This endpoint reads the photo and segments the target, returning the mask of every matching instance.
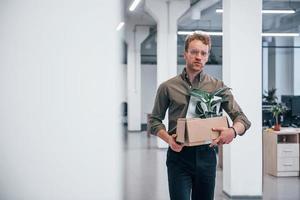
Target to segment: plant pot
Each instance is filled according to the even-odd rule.
[[[281,125],[279,124],[275,124],[273,130],[276,131],[280,131]]]

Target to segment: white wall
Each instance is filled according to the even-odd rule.
[[[298,48],[294,48],[293,66],[293,84],[294,88],[293,94],[296,95],[300,95],[300,75],[299,77],[300,71],[300,49]],[[293,42],[294,46],[300,46],[300,39],[299,37],[295,37]]]
[[[276,90],[277,88],[276,94],[279,99],[280,99],[281,95],[289,95],[293,94],[293,66],[294,62],[293,57],[293,48],[276,48],[275,53],[275,70]],[[277,37],[276,40],[276,46],[293,46],[293,38]]]
[[[121,199],[121,172],[122,164],[120,118],[120,71],[118,47],[119,43],[115,29],[119,21],[120,6],[119,1],[79,0],[60,0],[44,1],[22,0],[13,0],[9,1],[0,1],[0,138],[0,200],[90,200],[95,199],[116,200]]]
[[[298,62],[299,58],[297,56],[299,52],[298,48],[291,48],[294,46],[298,46],[298,37],[292,38],[280,38],[278,37],[271,43],[268,44],[272,46],[277,46],[277,48],[269,48],[268,51],[269,51],[268,55],[264,55],[264,59],[268,60],[268,75],[267,79],[268,83],[268,89],[274,88],[278,89],[277,90],[276,94],[280,101],[281,95],[295,95],[299,94],[300,88],[299,90],[300,80],[297,75],[300,73],[297,73],[299,68]]]
[[[268,91],[268,76],[269,72],[268,71],[269,64],[268,60],[269,61],[268,57],[269,53],[269,49],[265,47],[269,46],[268,45],[268,42],[263,42],[262,55],[262,88],[263,92],[266,91]]]
[[[274,48],[269,48],[268,51],[268,89],[276,88],[276,71],[275,69],[276,65],[276,49]],[[269,45],[274,46],[275,46],[275,44],[274,42]]]
[[[142,123],[145,124],[147,123],[147,115],[148,113],[152,113],[152,111],[155,99],[156,91],[156,78],[157,66],[155,65],[141,65],[141,86],[142,106],[142,110],[141,114],[142,118]]]
[[[127,66],[128,65],[124,64],[122,66],[122,73],[121,80],[122,80],[121,82],[123,83],[122,88],[122,102],[126,102],[128,101],[127,82]]]

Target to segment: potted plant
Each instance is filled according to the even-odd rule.
[[[276,92],[276,88],[272,88],[272,89],[267,90],[269,91],[264,91],[264,93],[262,99],[263,97],[263,102],[264,102],[270,105],[276,104],[278,97],[277,99]]]
[[[280,131],[280,126],[281,128],[279,121],[279,115],[284,113],[286,110],[286,109],[283,105],[279,103],[280,104],[276,104],[272,106],[271,111],[273,115],[273,116],[275,119],[275,124],[273,129],[276,131]]]

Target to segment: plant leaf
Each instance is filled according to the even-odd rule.
[[[218,89],[209,95],[213,96],[217,96],[227,90],[228,90],[232,89],[228,87],[223,87]]]
[[[189,92],[191,96],[195,97],[198,101],[199,100],[196,104],[195,113],[197,115],[201,118],[206,118],[210,117],[219,116],[220,107],[222,102],[226,101],[222,96],[221,94],[225,91],[229,89],[231,89],[227,87],[222,87],[224,88],[220,88],[215,91],[211,93],[197,89],[193,89]]]
[[[201,90],[195,89],[194,89],[190,91],[190,95],[197,97],[201,99],[207,99],[208,98],[210,94],[207,92]]]

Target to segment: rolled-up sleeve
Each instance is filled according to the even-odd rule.
[[[239,105],[238,104],[235,100],[230,90],[227,90],[224,94],[224,96],[225,102],[222,103],[222,107],[226,112],[229,116],[233,122],[233,123],[238,122],[242,123],[243,124],[245,128],[245,132],[243,134],[250,128],[251,124],[251,123],[243,112]]]
[[[149,122],[151,133],[151,134],[156,135],[157,135],[158,131],[162,129],[166,130],[166,128],[164,124],[162,122],[165,117],[166,112],[169,106],[170,101],[168,95],[167,87],[163,84],[161,84],[158,89],[157,92],[153,109],[152,113],[150,117]]]

